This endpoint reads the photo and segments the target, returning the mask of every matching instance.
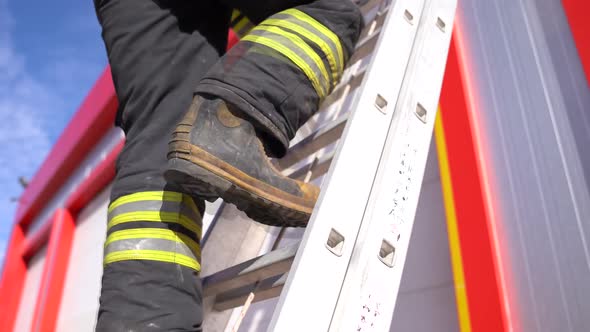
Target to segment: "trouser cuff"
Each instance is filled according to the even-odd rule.
[[[258,131],[262,132],[262,138],[266,146],[270,148],[271,154],[275,157],[283,157],[288,149],[290,138],[294,133],[289,134],[289,130],[277,113],[276,115],[269,111],[265,112],[254,106],[256,102],[243,90],[227,83],[212,79],[205,79],[201,81],[196,90],[196,94],[207,95],[211,95],[221,99],[225,102],[230,104],[236,107],[247,116],[249,121],[253,124]]]

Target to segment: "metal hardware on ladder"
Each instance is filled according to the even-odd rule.
[[[428,122],[427,121],[427,112],[425,108],[419,103],[417,103],[415,111],[416,116],[424,123]]]
[[[293,178],[310,181],[323,177],[321,195],[300,244],[276,250],[277,240],[271,252],[204,278],[204,295],[216,295],[214,309],[223,310],[246,304],[240,312],[234,311],[233,326],[237,330],[251,303],[280,295],[268,331],[294,331],[309,330],[309,322],[313,322],[313,330],[329,331],[355,330],[360,326],[358,311],[360,303],[368,297],[374,302],[379,300],[379,295],[388,296],[389,300],[380,307],[385,315],[373,322],[383,330],[388,317],[390,322],[399,280],[404,264],[420,184],[431,134],[450,35],[448,25],[452,26],[455,0],[403,0],[391,1],[370,0],[361,9],[367,24],[339,84],[302,132],[311,134],[305,137],[298,136],[284,159],[272,161],[283,173]],[[311,294],[323,294],[309,302]],[[345,100],[353,106],[344,109]]]
[[[329,331],[388,331],[392,319],[408,247],[433,129],[433,120],[438,103],[450,40],[450,34],[441,29],[441,22],[452,22],[457,0],[426,0],[422,15],[413,17],[418,26],[415,44],[401,91],[394,110],[394,116],[382,154],[380,164],[373,183],[357,238],[330,325]],[[380,315],[366,315],[367,310],[374,311],[377,307]]]
[[[382,242],[378,255],[379,260],[389,267],[393,267],[395,260],[395,246],[388,241],[384,239],[383,238]]]
[[[356,92],[353,106],[336,151],[331,159],[331,166],[322,183],[322,191],[285,284],[269,327],[270,331],[294,331],[309,330],[308,322],[313,322],[313,330],[323,331],[328,329],[357,237],[366,203],[385,142],[389,125],[395,114],[394,109],[413,46],[418,24],[409,25],[403,17],[406,9],[418,18],[422,13],[423,1],[411,0],[398,0],[387,8],[387,14],[377,18],[384,22],[380,28],[368,26],[369,30],[351,59],[351,68],[364,68],[363,80]],[[374,106],[378,92],[388,105],[378,102],[387,112],[366,112]],[[310,293],[322,295],[309,302]],[[387,85],[378,84],[386,79]]]
[[[340,233],[333,228],[332,228],[329,233],[328,238],[325,245],[327,249],[332,253],[338,257],[342,256],[343,248],[344,250],[345,238]]]
[[[378,93],[375,101],[375,105],[378,110],[384,114],[386,114],[387,100],[384,98],[379,94]]]

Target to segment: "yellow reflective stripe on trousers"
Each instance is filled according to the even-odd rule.
[[[107,229],[109,229],[116,225],[123,223],[140,221],[172,223],[179,224],[189,230],[194,232],[199,239],[201,236],[201,227],[188,217],[184,215],[174,212],[150,211],[135,211],[133,212],[123,213],[115,216],[108,222]]]
[[[273,18],[267,19],[260,24],[265,25],[270,25],[285,28],[295,32],[309,40],[319,47],[325,55],[330,65],[330,69],[332,78],[332,86],[335,86],[341,75],[343,70],[343,65],[337,57],[338,49],[329,38],[325,36],[318,30],[309,24],[290,15],[276,14]]]
[[[113,242],[130,239],[155,239],[166,240],[185,245],[195,254],[198,259],[201,255],[200,247],[197,242],[184,234],[166,229],[144,228],[139,229],[132,229],[117,231],[112,233],[108,236],[104,246],[106,247]]]
[[[265,33],[270,33],[269,37],[274,38],[278,41],[286,45],[290,42],[296,46],[291,49],[299,48],[300,52],[299,53],[301,56],[301,51],[313,61],[312,67],[314,65],[321,72],[320,81],[325,93],[329,92],[330,79],[324,63],[320,56],[302,39],[295,34],[278,27],[270,26],[260,26],[253,30]]]
[[[176,192],[166,191],[146,191],[123,196],[111,203],[108,210],[109,219],[108,224],[108,229],[121,223],[141,221],[171,223],[180,224],[185,228],[195,233],[195,236],[200,238],[201,234],[201,229],[200,224],[202,217],[193,199],[188,195]]]
[[[248,35],[241,40],[257,43],[268,47],[275,50],[286,57],[290,60],[301,69],[311,82],[314,88],[320,99],[324,99],[324,93],[322,88],[319,83],[318,79],[313,71],[306,62],[293,51],[284,46],[277,42],[267,37],[259,36]]]
[[[199,262],[194,259],[187,256],[171,252],[155,250],[127,250],[125,251],[120,251],[109,253],[105,256],[103,263],[106,265],[115,262],[133,260],[149,260],[173,263],[185,266],[200,272],[201,267]]]
[[[232,12],[231,20],[229,21],[233,22],[237,17],[241,15],[241,12],[238,10],[234,9]]]
[[[323,62],[311,47],[306,44],[301,38],[280,28],[268,26],[259,26],[252,31],[250,35],[246,36],[243,40],[261,44],[273,49],[285,56],[301,69],[310,80],[320,99],[324,98],[329,90],[329,78]]]
[[[254,28],[255,24],[250,21],[249,18],[244,15],[240,11],[233,9],[232,16],[230,22],[230,26],[233,31],[241,38],[244,36]]]
[[[295,9],[287,9],[289,10],[282,11],[281,14],[288,14],[309,24],[321,32],[325,36],[331,40],[336,47],[338,59],[340,64],[344,64],[344,60],[342,46],[339,38],[336,34],[319,22],[307,14],[299,10]]]
[[[143,228],[141,229],[135,229],[123,230],[114,232],[107,237],[104,248],[105,253],[104,260],[104,265],[114,262],[128,260],[152,260],[180,264],[194,269],[200,271],[200,264],[201,254],[199,245],[194,240],[183,234],[166,229],[159,229]]]
[[[124,204],[141,201],[158,201],[179,202],[183,202],[188,205],[192,208],[200,215],[193,200],[188,196],[181,193],[176,192],[164,191],[147,191],[145,192],[140,192],[120,197],[110,204],[109,207],[108,212],[110,212],[115,208]]]
[[[236,23],[232,28],[236,34],[240,37],[242,37],[249,33],[254,27],[254,25],[248,18],[244,17]]]

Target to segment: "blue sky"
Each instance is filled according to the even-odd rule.
[[[32,0],[0,0],[0,227],[0,267],[3,260],[6,243],[10,232],[16,206],[12,199],[17,197],[23,192],[17,180],[18,176],[32,177],[107,63],[106,55],[100,34],[100,28],[96,19],[92,0],[73,1],[61,0],[44,1]]]

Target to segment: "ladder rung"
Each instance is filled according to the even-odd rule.
[[[288,271],[297,249],[298,245],[277,250],[229,268],[204,278],[203,285],[205,297],[217,294],[236,294],[241,289],[249,287],[253,284],[270,276],[275,276]],[[276,163],[281,170],[291,166],[339,139],[345,126],[348,116],[345,114],[314,132],[289,149],[288,155]],[[382,25],[386,16],[380,11],[372,23],[373,27],[364,29],[361,33],[361,39],[351,60],[351,64],[371,54],[379,35],[379,29]],[[323,111],[333,103],[341,99],[344,93],[349,93],[358,87],[362,83],[366,68],[362,68],[358,73],[352,74],[348,82],[339,85],[336,90],[325,100],[322,106]],[[318,160],[311,170],[312,174],[312,180],[321,176],[327,172],[334,155],[333,151]],[[295,178],[304,177],[310,170],[308,164],[293,172],[290,176]],[[226,307],[225,300],[220,303],[218,299],[216,306]],[[379,1],[370,1],[365,8],[369,7],[371,3],[379,3]]]
[[[374,27],[371,29],[367,28],[362,31],[361,38],[354,54],[349,62],[349,66],[366,57],[371,55],[372,51],[376,44],[381,27],[386,17],[385,11],[379,13],[374,22]],[[342,100],[345,94],[349,94],[361,85],[367,68],[365,65],[360,68],[357,68],[355,73],[347,75],[349,79],[343,78],[336,88],[326,99],[322,104],[320,111],[321,112],[329,108],[334,103]],[[318,130],[300,141],[294,147],[290,148],[288,154],[279,161],[274,161],[283,169],[292,165],[301,160],[302,151],[297,151],[299,147],[312,141],[317,135]],[[308,153],[312,153],[318,150],[313,150]]]
[[[289,153],[283,158],[274,161],[279,169],[285,169],[308,157],[313,153],[325,147],[339,139],[342,133],[349,115],[345,114],[335,120],[328,123],[303,139],[298,143],[289,149]]]
[[[377,29],[375,32],[361,40],[358,43],[354,53],[353,54],[348,63],[350,67],[358,61],[366,57],[371,55],[377,43],[380,32],[380,29]]]
[[[384,9],[379,9],[379,7],[383,7],[384,2],[388,2],[387,1],[379,0],[370,0],[360,8],[362,16],[366,18],[367,18],[367,16],[372,10],[376,9],[380,11],[381,13]],[[385,7],[388,9],[389,5]]]
[[[299,243],[279,249],[220,271],[204,278],[203,281],[203,295],[206,297],[246,286],[268,278],[288,272],[298,249]]]
[[[372,21],[365,25],[363,29],[360,34],[359,40],[355,48],[357,49],[362,46],[363,42],[367,40],[367,37],[371,37],[379,34],[381,28],[387,16],[385,11],[380,11],[377,15]]]
[[[321,176],[327,173],[335,153],[335,151],[333,151],[328,154],[319,158],[317,162],[313,165],[311,169],[309,169],[309,164],[306,165],[292,172],[288,176],[294,179],[298,179],[300,180],[304,179],[308,172],[311,171],[312,174],[309,180],[310,182]]]
[[[326,98],[322,104],[322,110],[328,109],[330,105],[341,100],[345,92],[349,94],[361,84],[365,73],[365,68],[359,72],[354,74],[346,83],[340,83],[332,93],[328,96]]]
[[[226,292],[218,294],[215,300],[214,309],[218,311],[222,311],[238,307],[244,305],[244,304],[251,292],[254,292],[254,298],[252,302],[253,303],[277,297],[280,295],[288,275],[288,273],[275,276],[263,280],[258,283],[251,284]]]

